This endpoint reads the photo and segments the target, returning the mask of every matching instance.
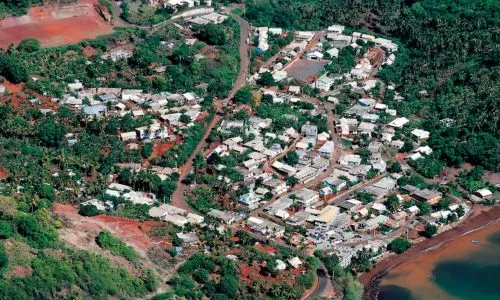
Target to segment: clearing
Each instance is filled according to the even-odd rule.
[[[99,14],[94,6],[98,0],[80,0],[73,4],[61,6],[47,6],[33,7],[29,10],[27,15],[16,17],[8,17],[0,21],[0,48],[6,48],[11,44],[17,44],[22,40],[28,38],[34,38],[39,40],[44,47],[50,47],[76,43],[82,40],[95,38],[102,35],[110,34],[113,30],[113,26],[105,21]]]

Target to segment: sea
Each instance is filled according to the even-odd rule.
[[[405,299],[416,300],[425,299],[450,300],[454,299],[479,300],[500,300],[500,221],[463,236],[449,243],[420,255],[413,259],[402,264],[391,270],[379,280],[380,291],[377,295],[378,300],[394,300]]]

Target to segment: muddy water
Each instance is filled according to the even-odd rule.
[[[500,299],[500,221],[475,232],[471,233],[451,242],[444,246],[421,255],[412,260],[402,264],[392,270],[380,280],[380,292],[377,299],[383,300],[406,299],[470,299],[479,300]],[[478,243],[471,242],[476,239]]]

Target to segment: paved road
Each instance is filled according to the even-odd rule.
[[[189,187],[182,182],[192,170],[192,163],[197,154],[205,148],[207,144],[206,140],[217,123],[222,119],[222,115],[218,113],[214,117],[210,124],[208,126],[202,139],[185,164],[180,167],[181,173],[177,183],[178,187],[172,196],[172,203],[173,205],[184,209],[188,211],[193,211],[186,202],[184,194],[188,189]],[[250,32],[250,25],[242,18],[236,15],[232,15],[235,20],[240,24],[240,44],[239,48],[240,56],[240,68],[239,73],[233,85],[233,87],[227,98],[221,102],[227,103],[231,100],[239,89],[245,85],[250,61],[248,46],[246,42],[248,36]],[[216,111],[220,112],[221,103],[220,105],[216,105]]]

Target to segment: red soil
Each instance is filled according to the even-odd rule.
[[[7,178],[8,176],[8,170],[2,167],[0,167],[0,180],[3,180]]]
[[[58,46],[68,44],[73,44],[85,39],[94,38],[98,36],[108,34],[112,32],[112,25],[104,21],[99,15],[94,7],[95,0],[82,0],[75,4],[62,7],[34,7],[30,9],[27,15],[19,17],[8,17],[0,22],[0,48],[6,48],[11,44],[17,44],[22,40],[28,38],[35,38],[39,40],[43,46]]]
[[[101,230],[107,230],[117,237],[141,252],[144,254],[157,244],[144,233],[151,226],[150,222],[141,222],[137,220],[129,219],[118,217],[103,215],[92,217],[84,217],[79,215],[75,207],[70,205],[66,205],[55,203],[52,208],[54,213],[59,216],[68,218],[80,231],[84,232],[90,230],[100,231]]]

